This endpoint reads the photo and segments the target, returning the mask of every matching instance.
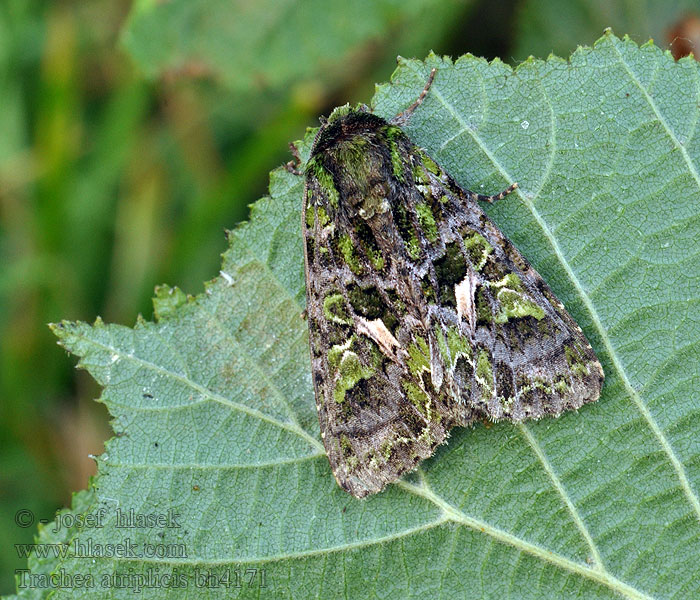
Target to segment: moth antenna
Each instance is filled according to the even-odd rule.
[[[492,203],[502,199],[509,194],[519,187],[517,181],[498,194],[492,195],[473,194],[476,200],[481,201]]]
[[[302,160],[299,151],[294,142],[290,142],[289,145],[290,151],[294,159],[285,164],[285,167],[287,171],[295,175],[303,175],[303,171],[299,168],[302,164]]]
[[[402,126],[407,124],[415,110],[421,105],[433,83],[437,68],[432,68],[425,86],[414,103],[394,117],[389,123]]]
[[[299,153],[299,149],[298,148],[294,142],[290,142],[289,145],[290,151],[292,155],[296,161],[297,166],[301,164],[302,160]]]

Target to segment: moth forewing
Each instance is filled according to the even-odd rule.
[[[539,275],[479,207],[476,200],[496,200],[516,188],[515,184],[492,198],[461,189],[448,174],[397,126],[365,110],[346,106],[335,110],[317,133],[307,165],[302,225],[305,257],[307,304],[313,379],[322,438],[334,474],[340,486],[358,498],[375,493],[434,453],[453,427],[486,418],[519,421],[573,409],[598,398],[603,378],[602,369],[583,333]],[[417,101],[393,121],[404,123],[427,94],[428,85]]]

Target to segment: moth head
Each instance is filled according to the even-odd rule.
[[[342,210],[348,211],[350,217],[357,216],[366,220],[390,210],[389,200],[394,167],[391,145],[387,132],[398,128],[388,125],[384,119],[369,112],[365,105],[355,108],[345,105],[334,110],[319,132],[313,146],[307,174],[327,187],[325,196],[342,199]]]
[[[338,120],[341,120],[349,115],[359,113],[371,113],[370,108],[364,104],[359,104],[353,108],[348,102],[346,104],[335,108],[331,113],[327,119],[322,119],[322,126],[327,126]]]

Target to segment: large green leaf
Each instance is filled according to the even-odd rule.
[[[420,47],[417,43],[440,39],[436,32],[447,31],[470,3],[465,0],[309,0],[172,0],[166,3],[155,0],[141,0],[135,3],[123,36],[124,44],[144,71],[151,75],[167,72],[207,75],[226,87],[240,93],[282,88],[300,79],[313,78],[328,82],[343,82],[348,73],[358,72],[382,55],[386,48]]]
[[[155,302],[158,323],[139,321],[135,327],[63,323],[54,328],[61,342],[101,384],[117,436],[108,442],[92,492],[77,498],[93,513],[105,509],[104,527],[79,530],[73,541],[99,543],[184,544],[182,556],[142,559],[69,557],[54,564],[54,570],[95,574],[98,595],[103,575],[179,573],[191,578],[167,597],[362,598],[692,598],[700,594],[700,391],[699,364],[700,309],[700,139],[696,134],[700,81],[697,62],[676,62],[652,45],[639,46],[608,33],[592,48],[579,49],[569,60],[527,61],[516,69],[467,56],[453,63],[437,57],[401,63],[390,84],[379,88],[373,105],[387,118],[408,105],[422,88],[431,67],[439,68],[434,85],[406,131],[467,187],[492,193],[517,180],[521,189],[488,212],[543,275],[578,320],[601,358],[607,376],[600,402],[561,417],[518,426],[508,423],[456,430],[449,441],[415,473],[377,495],[358,501],[337,488],[320,442],[311,385],[305,324],[300,224],[301,179],[281,169],[272,174],[270,196],[256,203],[249,223],[233,231],[220,276],[199,297],[187,299],[179,290],[160,289]],[[116,528],[116,508],[141,514],[177,512],[179,528]],[[242,574],[241,587],[196,590],[195,572],[226,574]],[[108,581],[112,598],[134,596]],[[143,597],[165,597],[166,589],[144,588]],[[69,597],[73,592],[62,588],[54,597]]]

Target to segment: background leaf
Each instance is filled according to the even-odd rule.
[[[284,2],[265,0],[254,2],[215,0],[176,0],[165,3],[152,0],[143,0],[136,4],[123,35],[123,43],[144,71],[152,76],[174,71],[185,74],[192,70],[213,78],[221,85],[243,94],[259,89],[279,90],[301,79],[319,76],[326,82],[346,80],[349,73],[360,68],[385,45],[404,49],[406,41],[416,47],[423,47],[429,34],[427,27],[414,27],[429,18],[433,32],[447,29],[470,3],[463,0],[436,1],[410,0],[363,0],[352,2],[333,0],[288,0]],[[344,69],[336,68],[342,61]]]
[[[551,53],[561,56],[569,55],[577,46],[608,27],[618,31],[624,31],[634,39],[643,42],[652,37],[660,47],[672,44],[679,33],[673,31],[675,24],[692,14],[697,14],[699,4],[694,0],[638,0],[633,2],[602,0],[571,0],[563,3],[558,0],[523,0],[518,9],[516,41],[512,55],[520,61],[531,55],[545,56]]]
[[[517,179],[521,190],[488,211],[496,222],[538,269],[587,333],[608,376],[600,402],[558,419],[518,426],[505,423],[459,430],[420,470],[378,495],[359,502],[336,487],[320,443],[311,387],[303,305],[303,280],[299,214],[303,182],[281,169],[272,174],[269,196],[256,204],[249,223],[234,230],[222,268],[233,281],[217,277],[197,299],[161,290],[156,301],[157,323],[138,322],[135,328],[64,323],[54,328],[61,341],[105,388],[102,399],[114,417],[115,436],[100,459],[91,511],[107,510],[105,527],[82,529],[73,539],[83,543],[184,544],[185,556],[141,560],[68,558],[58,564],[69,573],[92,573],[98,578],[116,573],[225,573],[227,569],[255,569],[252,584],[208,590],[210,597],[687,598],[700,593],[700,491],[699,320],[700,289],[698,137],[698,64],[687,59],[677,63],[651,44],[641,47],[608,34],[592,48],[579,49],[569,60],[527,61],[516,69],[467,56],[454,63],[436,57],[401,63],[389,85],[379,87],[374,104],[378,113],[390,118],[416,98],[432,65],[439,68],[434,87],[406,130],[464,186],[490,193]],[[144,513],[178,512],[179,528],[115,528],[116,508]],[[195,579],[184,588],[169,590],[169,597],[191,596]],[[166,597],[164,588],[145,588],[143,597]],[[133,591],[111,587],[111,597],[133,597]],[[55,598],[72,596],[70,590],[55,590]]]

